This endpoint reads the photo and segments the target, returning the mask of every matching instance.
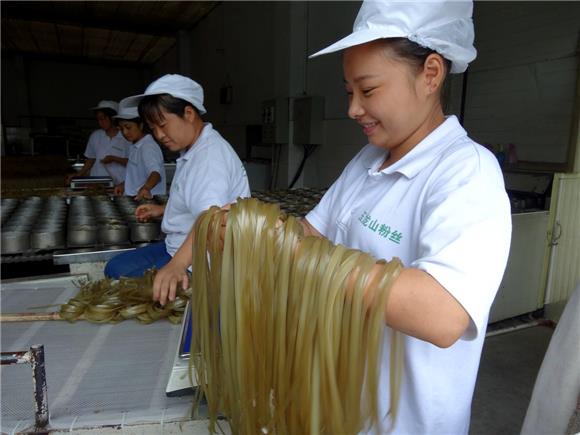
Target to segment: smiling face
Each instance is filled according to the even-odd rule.
[[[345,85],[349,100],[349,116],[359,124],[370,143],[390,151],[389,163],[394,163],[407,153],[436,127],[443,122],[444,118],[439,98],[440,75],[445,73],[434,71],[426,65],[434,60],[430,56],[419,72],[408,62],[390,53],[383,41],[374,41],[346,49],[343,56],[343,65]]]
[[[144,137],[143,127],[143,123],[138,123],[134,121],[121,119],[119,122],[119,126],[122,133],[125,138],[130,142],[134,144]]]
[[[186,150],[196,141],[203,126],[202,121],[191,106],[187,106],[184,110],[183,118],[173,113],[170,113],[163,109],[159,110],[162,116],[157,123],[149,122],[148,125],[158,142],[164,145],[170,150],[175,152]]]

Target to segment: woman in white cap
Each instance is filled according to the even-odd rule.
[[[306,235],[325,237],[333,242],[370,253],[377,259],[400,258],[406,267],[394,283],[385,310],[386,326],[404,333],[404,367],[397,418],[393,420],[389,412],[391,401],[389,383],[389,357],[385,354],[381,363],[379,410],[382,426],[371,428],[371,432],[406,434],[467,434],[469,429],[471,404],[490,307],[497,291],[507,262],[511,231],[510,207],[497,160],[490,152],[469,138],[455,116],[444,116],[441,100],[442,87],[447,74],[463,72],[476,55],[473,43],[472,3],[465,1],[398,1],[364,1],[355,22],[353,33],[313,56],[342,50],[344,81],[349,100],[348,115],[360,125],[369,142],[350,162],[316,207],[306,217],[303,224]],[[164,304],[168,293],[172,299],[172,289],[166,286],[155,289],[155,296]],[[390,349],[390,334],[384,334],[384,349]],[[373,287],[368,286],[366,300],[372,301]]]
[[[155,195],[162,195],[166,193],[166,179],[163,155],[160,148],[151,135],[146,133],[144,124],[139,115],[137,106],[131,106],[126,104],[128,100],[124,99],[119,104],[119,112],[115,117],[118,121],[119,127],[125,139],[133,144],[128,159],[125,180],[114,188],[115,194],[132,196],[138,200],[151,198]]]
[[[202,87],[190,78],[175,74],[168,74],[151,83],[143,94],[127,98],[125,104],[138,105],[140,117],[146,122],[158,142],[170,150],[181,154],[176,163],[176,169],[171,186],[167,205],[145,204],[136,208],[136,217],[141,220],[163,217],[162,230],[166,237],[164,241],[122,254],[110,260],[105,269],[105,275],[114,278],[122,276],[140,276],[151,267],[158,268],[157,278],[175,288],[179,281],[187,283],[187,271],[191,264],[193,244],[190,231],[199,214],[211,206],[228,204],[240,197],[250,196],[249,183],[243,164],[229,143],[208,123],[204,123],[201,117],[206,111],[203,105],[204,96]]]
[[[117,113],[118,109],[118,105],[115,101],[107,100],[101,100],[96,107],[90,108],[93,110],[100,129],[96,130],[90,135],[85,152],[86,159],[83,166],[78,172],[67,177],[67,185],[73,177],[92,176],[104,176],[111,177],[115,185],[124,181],[125,177],[125,168],[127,164],[130,144],[122,135],[115,124],[113,118]]]
[[[502,278],[508,255],[511,236],[510,206],[497,160],[488,150],[471,140],[455,116],[444,116],[441,100],[442,88],[447,73],[463,73],[475,56],[471,1],[364,1],[355,22],[353,33],[311,57],[342,50],[345,88],[349,98],[348,115],[359,124],[369,142],[351,161],[317,206],[305,217],[304,226],[307,234],[326,237],[335,243],[369,252],[377,258],[400,258],[406,267],[394,284],[385,312],[387,326],[405,333],[405,365],[397,419],[393,422],[387,414],[390,402],[388,383],[388,357],[384,358],[381,380],[386,387],[379,388],[383,429],[402,434],[466,434],[469,430],[471,402],[490,308]],[[385,334],[386,350],[390,334]]]

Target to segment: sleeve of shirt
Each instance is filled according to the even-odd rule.
[[[92,159],[96,159],[97,155],[96,149],[97,145],[97,138],[98,130],[94,131],[93,131],[89,137],[86,148],[84,154],[86,158]]]
[[[231,175],[228,167],[220,156],[215,154],[207,148],[200,152],[195,158],[188,170],[187,184],[184,188],[185,192],[185,204],[192,214],[195,221],[200,213],[212,206],[223,206],[235,200],[235,198],[230,198],[231,192],[234,191],[231,180]]]
[[[471,319],[470,326],[463,339],[472,339],[479,333],[484,333],[490,308],[502,278],[507,260],[511,238],[511,212],[500,169],[492,155],[480,150],[475,153],[455,157],[456,162],[452,170],[447,164],[435,173],[423,204],[421,232],[419,236],[419,257],[410,265],[430,274],[465,308]]]
[[[142,163],[146,171],[148,176],[153,172],[157,172],[162,175],[164,168],[163,156],[161,151],[159,147],[156,143],[149,142],[142,145],[146,148],[142,158]]]

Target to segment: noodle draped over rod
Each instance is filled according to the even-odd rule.
[[[354,434],[373,425],[379,427],[383,417],[378,411],[378,391],[383,334],[390,334],[390,371],[391,421],[396,417],[403,363],[401,334],[385,327],[384,310],[391,285],[403,267],[399,259],[377,262],[370,255],[332,243],[323,237],[304,237],[299,220],[282,213],[277,205],[264,203],[252,198],[238,200],[229,211],[214,207],[201,214],[196,223],[193,267],[192,322],[192,363],[199,388],[196,403],[204,396],[207,400],[211,431],[215,432],[218,415],[226,415],[234,434],[317,434]],[[372,286],[372,302],[364,294],[374,264],[379,264],[382,269]]]
[[[106,279],[82,283],[77,295],[61,306],[60,311],[60,317],[71,322],[78,320],[85,320],[95,323],[117,323],[124,320],[133,318],[144,324],[148,324],[160,319],[166,318],[171,322],[175,324],[180,322],[191,294],[191,289],[178,291],[176,299],[162,306],[152,300],[152,294],[153,282],[156,271],[151,268],[142,278],[131,278],[123,277],[117,281]]]

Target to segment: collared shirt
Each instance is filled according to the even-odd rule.
[[[101,163],[101,159],[108,155],[112,155],[124,158],[128,158],[131,143],[124,138],[119,131],[113,138],[109,137],[104,130],[100,129],[95,131],[90,135],[85,152],[85,158],[96,159],[90,171],[90,176],[110,176],[113,180],[115,184],[119,184],[125,180],[125,174],[126,170],[125,166],[115,162],[106,164]]]
[[[368,252],[378,259],[400,258],[405,266],[423,270],[435,278],[465,309],[470,317],[470,325],[464,336],[448,349],[442,349],[424,341],[405,336],[405,371],[401,390],[399,414],[393,433],[450,434],[467,433],[469,427],[470,407],[490,308],[502,278],[508,255],[511,236],[511,214],[502,174],[496,159],[490,152],[470,139],[453,115],[401,159],[383,170],[379,170],[388,155],[385,150],[372,145],[365,146],[351,162],[325,195],[318,206],[307,215],[307,219],[316,229],[335,243]],[[390,402],[388,383],[388,357],[383,359],[380,392],[381,411],[385,414]],[[390,333],[385,335],[384,350],[389,351]]]
[[[125,186],[125,195],[134,196],[138,193],[139,189],[144,185],[151,173],[158,172],[161,178],[158,184],[150,190],[153,195],[166,194],[166,177],[162,151],[151,135],[147,134],[132,146],[130,153],[126,171]]]
[[[187,236],[200,213],[213,205],[222,206],[236,201],[237,197],[250,197],[250,192],[248,180],[244,166],[236,153],[227,141],[214,129],[210,123],[206,123],[199,137],[191,147],[177,159],[175,173],[170,190],[169,198],[165,211],[162,224],[162,230],[166,235],[165,241],[168,253],[173,256],[182,244]]]

